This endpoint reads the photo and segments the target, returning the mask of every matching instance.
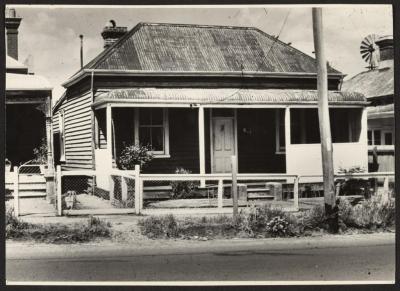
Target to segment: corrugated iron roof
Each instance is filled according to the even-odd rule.
[[[364,94],[366,98],[382,96],[390,95],[394,95],[394,69],[393,60],[387,62],[388,66],[381,68],[362,72],[356,75],[350,79],[343,82],[342,89],[352,91],[358,92]]]
[[[46,78],[43,77],[38,75],[17,74],[11,73],[6,73],[6,91],[25,90],[52,90],[53,88]]]
[[[113,102],[146,103],[198,104],[311,104],[315,104],[318,100],[317,90],[270,89],[212,89],[190,88],[131,88],[127,89],[117,89],[101,94],[95,98],[94,106],[104,103]],[[358,93],[335,91],[329,91],[328,97],[331,104],[356,104],[365,105],[366,101],[363,95]]]
[[[315,59],[267,34],[256,28],[204,25],[147,23],[139,23],[116,43],[103,52],[86,65],[83,69],[118,70],[138,70],[164,72],[197,71],[204,71],[215,72],[219,71],[230,72],[252,71],[267,72],[293,72],[316,73],[316,64]],[[329,68],[329,73],[341,74],[336,70]]]
[[[367,111],[369,119],[370,118],[377,118],[394,117],[394,104],[388,104],[384,105],[380,105],[372,107],[368,107]]]

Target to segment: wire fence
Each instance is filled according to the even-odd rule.
[[[138,214],[144,209],[163,208],[215,208],[232,207],[232,177],[231,173],[211,174],[141,174],[138,165],[135,170],[129,171],[114,169],[110,170],[107,190],[102,190],[108,193],[102,200],[105,206],[112,209],[123,208],[130,210]],[[238,196],[239,206],[247,206],[252,203],[271,203],[297,210],[299,209],[299,199],[308,198],[324,197],[322,182],[310,182],[310,178],[321,178],[321,175],[311,175],[303,176],[283,174],[237,174]],[[335,179],[339,196],[358,195],[368,198],[373,193],[377,193],[378,184],[383,192],[393,194],[391,187],[394,181],[394,173],[390,172],[383,173],[367,173],[339,174],[335,175]],[[100,199],[95,186],[95,171],[62,171],[57,169],[57,183],[58,203],[60,211],[68,207],[66,201],[73,195],[84,193]],[[352,188],[352,183],[356,181]],[[92,200],[88,200],[90,204]]]

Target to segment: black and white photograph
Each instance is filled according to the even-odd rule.
[[[388,4],[261,5],[31,5],[4,5],[5,126],[5,279],[7,285],[118,285],[140,286],[366,284],[395,284],[395,135],[393,6]]]

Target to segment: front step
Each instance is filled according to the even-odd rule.
[[[19,197],[46,197],[46,181],[43,175],[39,174],[19,174]],[[7,180],[7,175],[6,180],[5,186],[6,190],[6,197],[12,197],[14,192],[14,184],[13,177],[10,175]]]

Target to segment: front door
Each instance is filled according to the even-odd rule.
[[[213,118],[212,122],[213,126],[212,128],[213,130],[213,169],[212,169],[214,173],[223,173],[231,171],[231,156],[235,154],[234,124],[233,118],[217,117],[219,118]]]

